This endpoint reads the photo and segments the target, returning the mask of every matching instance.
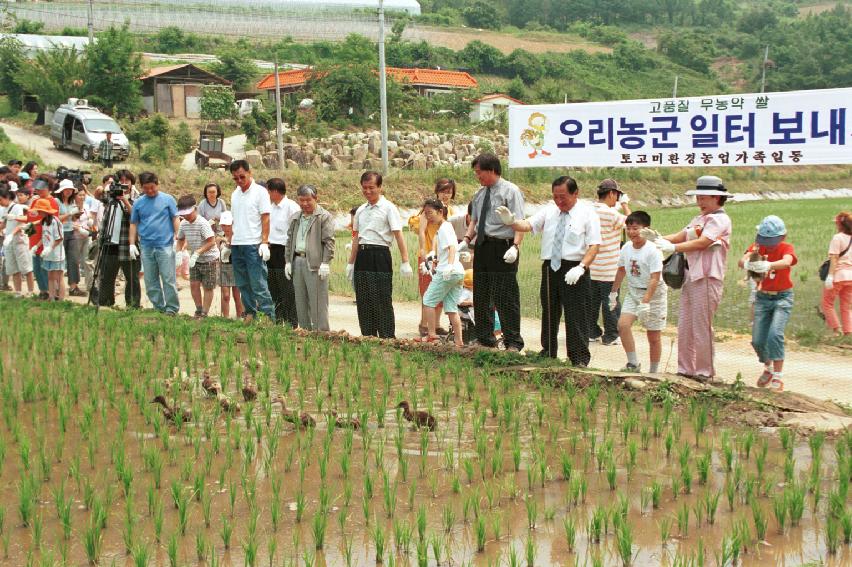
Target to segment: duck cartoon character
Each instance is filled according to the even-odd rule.
[[[529,128],[524,129],[521,133],[520,138],[521,143],[525,146],[530,147],[533,151],[528,155],[531,159],[536,157],[539,153],[544,156],[550,156],[551,153],[543,149],[547,119],[545,115],[539,112],[535,112],[530,115],[528,122]]]

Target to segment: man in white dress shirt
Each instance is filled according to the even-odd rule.
[[[574,366],[587,367],[590,361],[589,341],[588,304],[591,298],[590,280],[588,267],[594,260],[601,242],[600,221],[592,205],[579,201],[579,189],[575,180],[567,176],[561,176],[552,182],[553,203],[548,204],[527,220],[518,220],[513,212],[506,207],[499,207],[495,210],[503,223],[519,232],[542,233],[541,249],[542,273],[540,296],[542,308],[541,339],[543,356],[556,358],[558,349],[558,330],[563,310],[565,314],[566,339],[568,357]]]
[[[295,302],[295,293],[292,281],[285,277],[286,255],[286,247],[288,243],[288,229],[292,217],[300,213],[300,208],[298,204],[286,196],[286,185],[284,180],[280,178],[271,178],[266,183],[270,204],[270,228],[269,232],[270,258],[267,264],[269,289],[275,308],[276,321],[289,323],[294,329],[297,325],[298,319]]]

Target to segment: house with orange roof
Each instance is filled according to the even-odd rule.
[[[475,78],[466,72],[437,69],[403,68],[387,67],[386,72],[388,77],[402,84],[408,85],[424,96],[476,88],[478,84]],[[302,90],[310,79],[313,70],[309,68],[303,69],[291,69],[278,72],[278,78],[282,95]],[[270,73],[256,84],[257,90],[267,92],[270,98],[274,98],[275,88],[275,73]]]

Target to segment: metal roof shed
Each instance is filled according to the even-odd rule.
[[[200,114],[200,107],[201,87],[205,85],[231,85],[230,81],[191,64],[181,64],[149,69],[140,79],[143,84],[142,88],[143,104],[146,111],[150,113],[160,112],[170,117],[198,118]]]

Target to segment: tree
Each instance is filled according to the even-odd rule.
[[[195,34],[183,32],[184,30],[176,26],[169,26],[160,30],[156,36],[156,40],[159,51],[172,54],[194,49],[199,44],[199,38]]]
[[[545,70],[544,66],[536,55],[522,49],[516,49],[507,57],[505,66],[507,73],[511,76],[520,77],[525,84],[531,84],[544,76]]]
[[[372,67],[365,65],[348,65],[337,67],[326,72],[322,71],[315,74],[311,82],[315,84],[313,90],[317,115],[321,120],[330,121],[349,116],[358,119],[377,110],[378,78]]]
[[[138,114],[142,106],[140,77],[142,73],[141,56],[135,52],[134,40],[129,30],[130,25],[126,24],[120,28],[112,27],[98,35],[98,41],[88,46],[86,51],[87,69],[86,89],[91,99],[107,111],[117,116]]]
[[[476,0],[463,10],[462,14],[467,24],[475,28],[498,29],[502,26],[503,19],[500,13],[495,10],[493,5],[483,0]]]
[[[505,64],[505,58],[500,50],[479,40],[475,40],[470,42],[459,52],[459,56],[462,62],[476,72],[491,74],[498,74]]]
[[[18,82],[25,91],[38,96],[40,104],[44,107],[50,106],[55,108],[64,103],[71,97],[80,97],[85,94],[84,81],[87,70],[84,54],[72,47],[53,50],[39,51],[35,58],[23,66],[17,78]]]
[[[10,36],[0,37],[0,90],[6,93],[9,103],[11,109],[16,112],[22,108],[24,90],[17,80],[25,63],[25,58],[23,53],[22,44],[16,39]]]
[[[173,143],[176,154],[183,155],[190,151],[194,143],[194,139],[190,130],[186,122],[180,122],[176,131],[172,137]]]
[[[246,88],[258,73],[258,69],[250,57],[248,52],[237,48],[233,48],[224,52],[219,55],[219,62],[213,66],[213,72],[233,83],[235,89],[239,90]]]
[[[223,120],[231,117],[234,112],[235,99],[233,90],[231,87],[223,85],[207,85],[202,87],[202,92],[200,102],[200,115],[203,120]]]

